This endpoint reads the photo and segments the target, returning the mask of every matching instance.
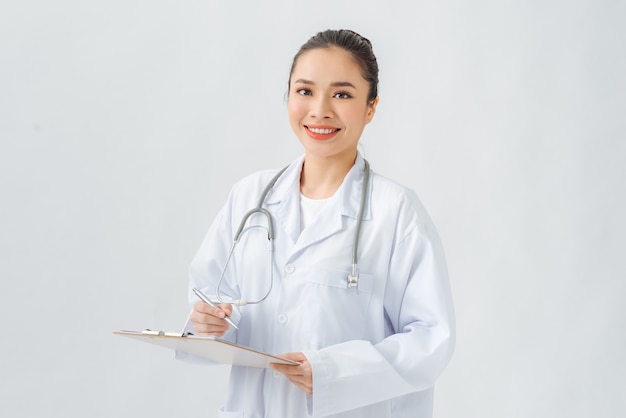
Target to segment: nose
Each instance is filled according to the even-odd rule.
[[[332,103],[331,99],[322,95],[318,95],[313,101],[313,103],[311,103],[310,114],[311,117],[322,118],[329,118],[333,116]]]

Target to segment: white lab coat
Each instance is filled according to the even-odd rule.
[[[432,416],[433,384],[449,361],[454,348],[454,316],[444,257],[435,227],[414,193],[394,182],[372,172],[358,249],[359,282],[358,291],[347,288],[347,276],[351,269],[352,245],[360,204],[364,162],[360,154],[339,189],[308,228],[300,230],[299,182],[303,156],[291,164],[265,199],[264,205],[273,215],[276,236],[273,290],[264,302],[235,309],[231,318],[239,325],[239,330],[230,329],[224,338],[270,353],[304,352],[313,369],[313,395],[306,395],[283,376],[269,369],[232,367],[227,399],[218,416],[233,418],[268,417],[401,417],[424,418]],[[261,192],[277,171],[264,171],[245,178],[234,186],[227,202],[211,226],[190,268],[190,289],[196,286],[212,296],[240,220],[248,210],[256,206]],[[267,232],[254,227],[241,238],[220,289],[225,298],[256,300],[263,296],[270,283]],[[249,225],[266,225],[265,216],[253,215]],[[198,301],[190,290],[190,303]],[[185,329],[193,330],[189,322]]]

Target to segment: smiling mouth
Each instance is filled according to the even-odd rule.
[[[311,132],[316,134],[325,135],[331,134],[336,132],[340,130],[337,128],[316,128],[310,127],[305,125],[306,128]]]

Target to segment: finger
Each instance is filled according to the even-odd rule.
[[[304,374],[305,373],[303,367],[302,369],[302,364],[298,365],[281,364],[277,363],[272,363],[271,366],[273,369],[278,371],[281,373],[292,375]]]
[[[308,368],[310,371],[310,365],[305,355],[301,352],[296,352],[294,353],[287,353],[281,354],[278,356],[286,359],[299,362],[301,364],[295,365],[286,364],[278,363],[271,363],[270,366],[276,370],[282,373],[290,374],[294,374],[301,373],[302,368]]]
[[[281,357],[292,360],[302,362],[298,365],[292,365],[275,363],[269,364],[273,369],[283,374],[294,385],[307,394],[312,394],[313,387],[312,370],[311,366],[306,357],[303,353],[299,352],[295,353],[288,353],[280,355]]]
[[[288,353],[281,354],[278,356],[291,360],[301,362],[301,363],[307,361],[307,359],[302,352],[290,352]]]
[[[196,323],[208,324],[212,324],[216,325],[221,324],[224,322],[222,319],[210,314],[206,313],[199,312],[194,310],[191,314],[189,318],[191,322]]]
[[[301,388],[309,388],[310,378],[307,378],[302,371],[293,366],[288,366],[284,368],[276,367],[271,367],[275,370],[278,371],[284,375],[290,382]]]
[[[198,304],[199,311],[194,305],[194,309],[190,315],[189,319],[193,326],[194,332],[201,335],[206,335],[223,336],[230,326],[226,321],[219,316],[213,315],[215,313],[224,315],[224,312],[217,308],[214,308],[201,302],[203,304],[207,306],[213,312],[209,313],[202,312],[203,306]]]
[[[295,366],[284,365],[272,364],[272,368],[280,373],[281,373],[291,381],[300,385],[304,385],[310,388],[312,384],[312,376],[311,369],[307,367]]]
[[[193,310],[198,312],[211,315],[220,318],[224,318],[232,315],[233,308],[231,304],[221,304],[217,307],[212,306],[202,301],[198,301],[193,305]]]
[[[193,326],[194,332],[199,335],[206,335],[223,336],[228,329],[229,328],[228,324],[222,325],[223,324],[218,324],[194,323]]]
[[[211,315],[220,318],[226,317],[226,312],[222,309],[218,307],[214,307],[202,301],[197,301],[193,306],[193,310],[200,313],[205,314]]]
[[[219,309],[221,309],[226,315],[227,316],[231,316],[233,309],[232,305],[227,303],[223,303],[218,305]]]
[[[312,394],[312,384],[310,380],[306,379],[301,376],[290,376],[286,375],[287,379],[293,384],[297,387],[304,392],[308,394]]]

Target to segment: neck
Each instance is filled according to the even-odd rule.
[[[300,187],[301,193],[310,198],[315,199],[323,199],[331,197],[337,190],[343,181],[346,175],[353,166],[356,159],[356,154],[353,156],[334,159],[326,158],[318,158],[306,154],[300,180]]]

